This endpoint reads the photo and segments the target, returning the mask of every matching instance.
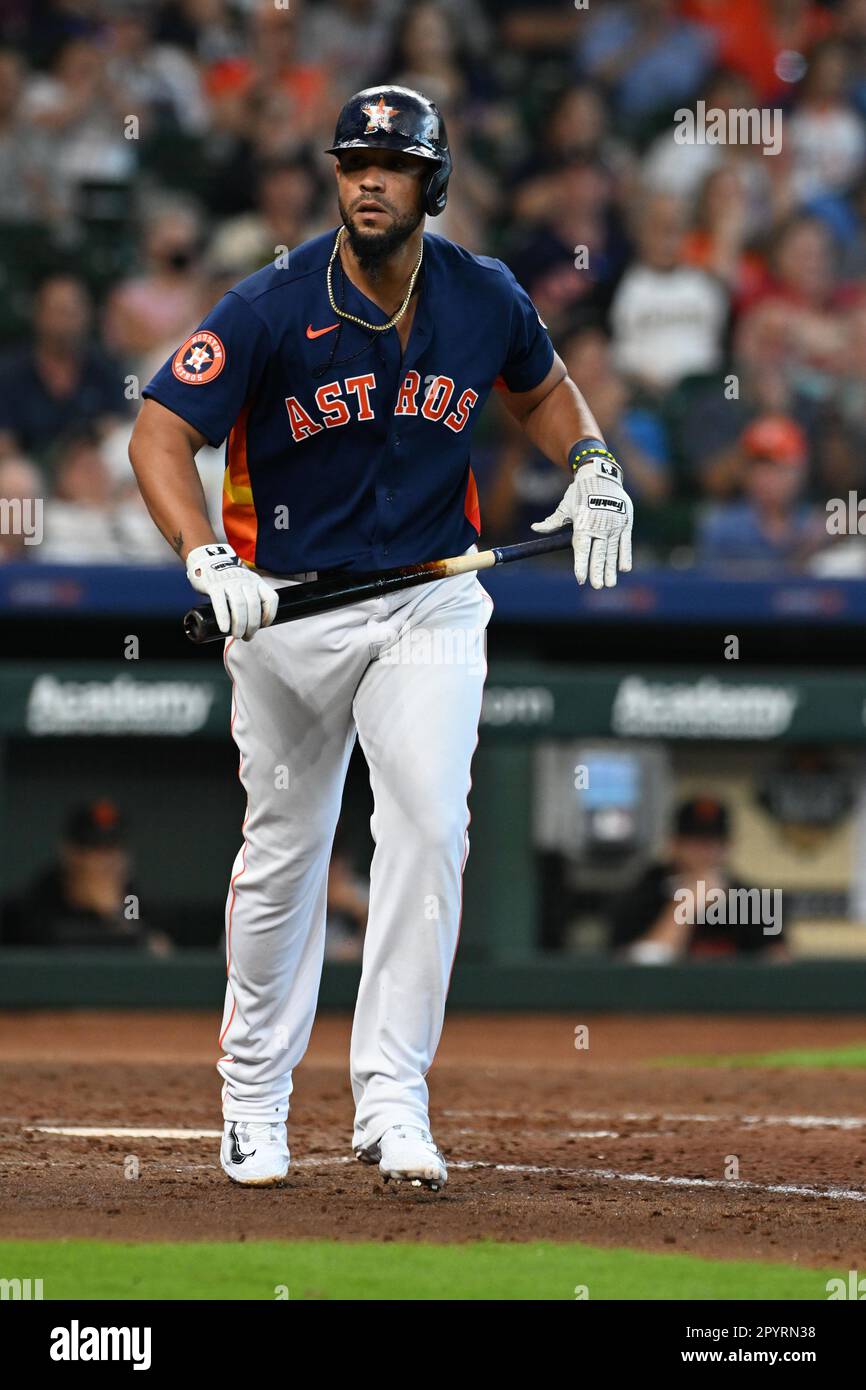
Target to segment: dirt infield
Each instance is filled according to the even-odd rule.
[[[794,1047],[837,1046],[866,1040],[866,1018],[586,1017],[590,1047],[576,1050],[574,1017],[452,1016],[431,1079],[433,1129],[451,1164],[449,1187],[442,1194],[384,1187],[377,1173],[350,1158],[352,1106],[347,1074],[349,1019],[329,1016],[319,1021],[308,1057],[298,1072],[289,1129],[294,1164],[282,1189],[245,1190],[228,1183],[215,1163],[219,1117],[214,1017],[197,1013],[8,1013],[0,1022],[0,1237],[95,1237],[127,1240],[301,1238],[455,1241],[485,1237],[519,1241],[540,1238],[866,1269],[866,1071],[857,1070],[658,1068],[652,1059],[668,1055],[732,1053]],[[146,1134],[75,1135],[49,1131],[85,1127],[99,1130],[140,1129]]]

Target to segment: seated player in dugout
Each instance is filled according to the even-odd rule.
[[[117,805],[106,797],[73,808],[67,817],[58,851],[51,865],[40,873],[20,895],[3,905],[2,944],[26,947],[128,949],[159,955],[169,954],[173,946],[167,935],[141,918],[133,876],[133,863],[125,822]]]
[[[357,737],[369,767],[374,803],[369,917],[351,1043],[355,1155],[388,1178],[442,1188],[447,1165],[431,1134],[426,1076],[438,1046],[459,932],[463,870],[468,852],[468,795],[486,665],[478,660],[457,661],[413,661],[413,642],[445,628],[476,652],[493,605],[473,572],[271,628],[279,586],[324,574],[362,572],[467,553],[477,546],[481,525],[469,451],[473,427],[494,386],[531,441],[564,469],[562,503],[532,528],[544,534],[572,523],[575,579],[602,589],[631,567],[632,508],[619,467],[527,294],[501,261],[469,253],[424,227],[445,207],[452,166],[444,120],[433,102],[409,88],[375,87],[352,96],[339,115],[333,146],[339,226],[288,251],[229,291],[147,385],[129,454],[152,518],[185,563],[192,587],[210,598],[226,640],[225,663],[234,688],[232,729],[249,804],[226,905],[228,981],[220,1045],[224,1129],[220,1161],[230,1179],[252,1185],[282,1182],[290,1163],[286,1126],[293,1072],[306,1050],[316,1009],[325,933],[328,864],[350,753]],[[223,517],[228,544],[215,541],[194,463],[197,449],[227,440]]]
[[[728,807],[708,794],[682,802],[678,808],[668,854],[664,860],[650,865],[638,880],[611,903],[610,946],[616,953],[637,964],[660,964],[690,958],[701,959],[747,957],[777,961],[789,958],[784,935],[781,891],[747,887],[737,879],[731,866],[731,834]]]

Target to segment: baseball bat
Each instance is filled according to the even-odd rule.
[[[284,587],[279,592],[278,610],[271,626],[295,620],[405,588],[513,562],[541,554],[570,548],[572,540],[572,527],[567,527],[537,539],[444,559],[387,569],[366,574],[347,574]],[[191,609],[184,617],[183,624],[186,635],[195,645],[221,640],[225,635],[219,630],[212,606],[208,605]]]

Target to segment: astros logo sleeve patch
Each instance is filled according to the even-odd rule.
[[[217,335],[205,330],[200,330],[188,338],[176,354],[172,363],[172,374],[183,383],[194,385],[199,385],[215,379],[221,372],[225,364],[226,355],[224,345]]]

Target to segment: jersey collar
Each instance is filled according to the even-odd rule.
[[[433,286],[436,276],[435,253],[431,239],[425,231],[423,235],[424,254],[416,299],[415,315],[409,340],[402,364],[407,367],[424,351],[432,335],[432,323],[430,313],[430,303],[435,292]],[[340,270],[345,287],[344,308],[373,324],[387,322],[390,316],[364,294],[344,272]],[[392,339],[398,341],[396,328],[379,336],[383,343]],[[344,329],[351,328],[363,333],[362,329],[348,321],[343,321]]]

